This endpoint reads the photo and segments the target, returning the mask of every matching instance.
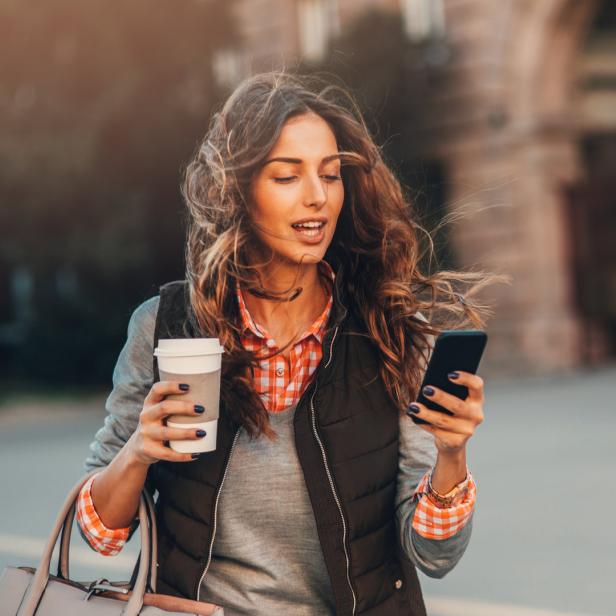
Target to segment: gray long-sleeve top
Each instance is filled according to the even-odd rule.
[[[201,589],[201,600],[222,604],[229,615],[283,613],[285,607],[293,606],[293,614],[334,614],[333,599],[314,523],[314,518],[295,449],[292,429],[294,405],[279,413],[273,413],[271,419],[279,438],[274,444],[266,439],[249,440],[243,429],[230,462],[219,505],[220,524],[215,538],[212,561]],[[144,400],[153,382],[152,360],[154,331],[159,295],[144,302],[133,312],[128,325],[128,335],[113,372],[113,388],[104,405],[108,414],[90,446],[90,454],[84,464],[87,471],[108,465],[136,428]],[[468,545],[472,529],[472,516],[463,528],[450,538],[436,540],[423,538],[411,527],[416,505],[412,495],[422,477],[435,463],[436,453],[433,437],[405,416],[400,416],[399,470],[396,501],[396,519],[401,543],[410,560],[426,575],[440,579],[458,563]],[[269,490],[261,489],[265,480]]]

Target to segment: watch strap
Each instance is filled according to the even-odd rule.
[[[442,494],[435,490],[432,484],[432,471],[428,478],[426,496],[433,504],[439,508],[449,508],[454,507],[461,503],[466,497],[469,491],[469,479],[470,475],[467,468],[466,476],[464,480],[456,485],[450,491],[445,494]]]

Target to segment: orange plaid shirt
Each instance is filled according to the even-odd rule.
[[[322,342],[334,298],[330,294],[326,307],[314,322],[290,348],[288,360],[279,355],[261,361],[254,374],[255,387],[269,412],[278,412],[297,402],[308,385],[322,357]],[[415,510],[412,525],[416,532],[425,538],[442,540],[452,536],[466,524],[472,513],[476,498],[476,486],[469,471],[467,477],[469,491],[462,504],[446,509],[439,508],[424,496],[427,489],[429,470],[421,480],[412,497],[419,501]],[[91,546],[103,555],[111,556],[119,553],[128,538],[131,527],[109,530],[101,521],[93,505],[90,488],[97,475],[93,475],[78,494],[77,520]],[[243,326],[241,340],[244,348],[264,354],[278,348],[277,343],[262,326],[257,326],[246,307],[242,291],[238,283],[235,288]],[[334,280],[336,275],[326,261],[320,261],[323,272]]]
[[[310,382],[313,374],[320,361],[322,354],[322,342],[334,297],[330,294],[327,304],[322,312],[313,323],[290,348],[288,363],[284,356],[279,355],[261,361],[254,374],[255,389],[261,396],[268,411],[277,412],[282,411],[297,401]],[[236,283],[236,295],[240,310],[243,327],[241,342],[244,347],[261,355],[269,354],[279,348],[276,342],[264,327],[256,324],[247,309],[240,286]],[[335,274],[327,262],[321,261],[324,272],[334,281]]]

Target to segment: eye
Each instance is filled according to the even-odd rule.
[[[280,183],[289,183],[294,180],[298,176],[290,176],[286,177],[277,177],[273,178],[275,182]],[[331,182],[338,181],[342,179],[340,175],[324,175],[320,177],[323,177],[326,181]]]

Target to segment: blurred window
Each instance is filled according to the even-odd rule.
[[[613,134],[616,130],[616,4],[606,2],[597,14],[582,51],[578,56],[576,71],[577,88],[574,105],[578,128],[588,133],[608,132]]]
[[[299,0],[298,7],[298,24],[300,52],[303,58],[309,61],[318,61],[323,59],[326,53],[330,35],[334,33],[338,27],[337,12],[337,3],[330,0]]]
[[[33,320],[34,313],[33,304],[34,279],[29,269],[25,266],[19,266],[10,271],[8,277],[2,277],[3,297],[4,301],[1,302],[0,321],[0,345],[16,345],[20,343],[27,327]]]
[[[401,0],[401,9],[405,30],[410,39],[418,42],[433,38],[437,38],[443,36],[445,31],[445,18],[443,0]]]
[[[212,66],[215,79],[218,85],[230,88],[235,87],[242,79],[248,75],[249,71],[247,58],[245,53],[236,49],[227,48],[215,51],[212,60]]]
[[[12,305],[10,295],[10,282],[8,265],[7,267],[0,259],[0,324],[7,322],[12,319]]]

